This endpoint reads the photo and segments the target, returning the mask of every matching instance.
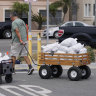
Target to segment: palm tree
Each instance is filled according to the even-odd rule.
[[[38,30],[41,30],[42,29],[42,25],[44,21],[45,23],[46,19],[45,17],[40,14],[42,13],[37,13],[39,14],[33,14],[32,17],[32,21],[34,21],[38,23]]]
[[[27,14],[29,10],[29,5],[25,3],[15,2],[12,7],[12,11],[14,11],[18,13],[20,18],[22,18],[22,14],[25,13]]]
[[[63,16],[63,20],[61,21],[64,21],[65,16],[70,6],[70,4],[71,0],[58,0],[60,1],[53,2],[50,6],[51,10],[50,8],[50,13],[53,14],[52,11],[54,10],[54,15],[55,15],[58,8],[62,8],[63,13],[64,15]],[[54,7],[52,7],[53,5]],[[53,10],[51,9],[53,8]]]

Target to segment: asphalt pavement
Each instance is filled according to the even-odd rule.
[[[34,66],[35,70],[33,74],[34,75],[27,75],[27,71],[16,71],[16,73],[17,74],[13,75],[13,82],[8,84],[8,83],[5,82],[5,78],[3,75],[3,84],[0,85],[0,96],[96,96],[96,63],[92,63],[89,67],[91,68],[91,74],[90,78],[84,80],[76,81],[70,81],[67,76],[67,72],[69,68],[68,66],[63,66],[63,73],[61,77],[57,78],[53,78],[45,80],[46,79],[41,79],[39,75],[37,70],[37,66]],[[7,39],[9,40],[2,39],[0,41],[0,52],[5,53],[6,51],[10,51],[10,46],[11,40]],[[34,38],[33,47],[34,45],[33,51],[38,51],[36,50],[37,46],[37,40],[38,39]],[[20,64],[22,65],[16,65],[17,69],[21,67],[21,69],[23,68],[27,69],[29,67],[25,64]],[[44,38],[43,37],[42,44],[46,44],[46,39]],[[50,39],[49,43],[50,42],[51,43],[56,41],[56,39]]]
[[[1,94],[0,96],[96,96],[96,70],[94,69],[92,69],[92,74],[90,78],[85,80],[75,81],[70,81],[67,76],[67,72],[66,68],[63,72],[62,76],[59,78],[53,78],[45,80],[46,79],[41,79],[39,76],[37,71],[36,71],[32,74],[34,75],[28,76],[26,72],[19,72],[15,74],[17,75],[13,75],[13,82],[9,84],[6,84],[4,80],[4,76],[3,79],[3,83],[4,84],[0,85],[0,94]]]

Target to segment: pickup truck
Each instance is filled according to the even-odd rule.
[[[59,27],[60,31],[62,34],[58,39],[59,41],[59,43],[63,41],[65,39],[70,37],[75,38],[76,38],[79,40],[77,41],[86,45],[89,45],[93,47],[96,47],[96,27],[94,26],[82,26],[78,27],[80,26],[75,27],[67,26],[69,27],[65,26],[61,26],[63,27]],[[59,34],[59,31],[58,32]]]
[[[11,26],[11,22],[0,22],[0,38],[10,39],[12,37]]]

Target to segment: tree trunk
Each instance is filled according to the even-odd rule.
[[[65,13],[62,20],[62,23],[64,23],[65,15]]]
[[[38,29],[39,30],[43,29],[42,28],[42,24],[39,24]]]
[[[69,21],[72,21],[72,2],[69,8]]]

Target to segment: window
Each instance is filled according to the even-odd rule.
[[[89,17],[90,16],[91,8],[91,4],[85,4],[84,9],[84,15],[85,17]]]
[[[50,13],[49,16],[49,24],[52,25],[56,25],[61,23],[62,19],[62,11],[60,10],[59,9],[56,13],[55,19]],[[42,10],[38,11],[42,14],[42,16],[46,17],[47,15],[46,10]],[[44,22],[43,25],[46,25],[48,23]]]
[[[66,23],[65,26],[73,26],[73,23]]]
[[[9,10],[5,10],[5,22],[8,21],[10,21],[10,15],[11,11]]]
[[[5,22],[10,21],[10,18],[11,10],[5,10]],[[28,14],[26,13],[22,13],[22,21],[23,19],[25,23],[28,24]]]
[[[93,16],[95,16],[95,4],[93,4]]]
[[[77,22],[76,21],[75,26],[84,26],[82,23]]]

